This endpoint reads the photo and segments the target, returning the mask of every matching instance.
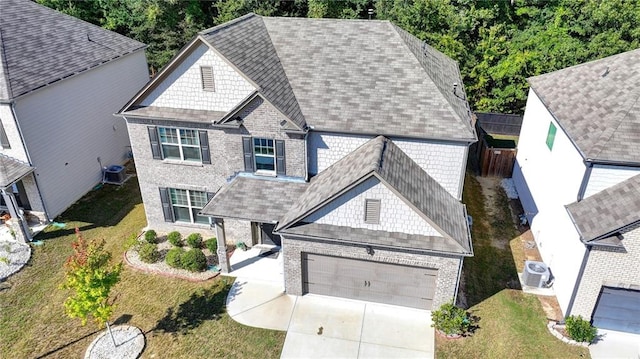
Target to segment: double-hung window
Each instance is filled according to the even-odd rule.
[[[152,157],[159,160],[166,159],[194,162],[205,164],[211,164],[211,157],[209,149],[209,144],[208,135],[206,130],[181,129],[175,128],[165,127],[147,126],[151,148]]]
[[[206,192],[181,189],[169,188],[169,192],[173,215],[176,222],[200,223],[207,224],[209,223],[208,217],[197,215],[206,204],[208,200]]]
[[[273,175],[285,175],[286,171],[285,150],[285,141],[283,140],[255,137],[243,137],[242,142],[245,171],[258,174]]]
[[[198,130],[169,128],[159,127],[158,130],[163,157],[163,158],[187,161],[200,162],[202,161]]]
[[[274,139],[257,138],[253,138],[253,143],[255,163],[255,167],[257,171],[262,171],[275,172],[276,168],[275,167],[276,160],[275,155]]]

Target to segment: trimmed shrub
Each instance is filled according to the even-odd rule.
[[[182,248],[178,247],[174,248],[173,248],[168,251],[165,257],[165,261],[170,267],[177,268],[182,268],[181,261],[181,257],[184,252]]]
[[[138,248],[138,254],[141,260],[146,263],[153,263],[157,262],[160,258],[160,254],[157,247],[157,244],[153,243],[142,243]]]
[[[566,320],[566,330],[569,336],[574,340],[578,342],[584,342],[591,343],[595,339],[597,332],[597,328],[592,326],[589,321],[585,320],[580,316],[569,316]]]
[[[186,269],[193,272],[199,272],[204,271],[207,267],[207,260],[205,254],[199,249],[195,249],[195,248],[183,253],[180,258],[180,262],[183,269]]]
[[[432,311],[432,327],[448,335],[464,335],[471,329],[471,321],[465,309],[457,307],[452,302],[441,305],[439,309]]]
[[[197,233],[191,233],[186,239],[186,241],[189,247],[194,248],[201,248],[202,246],[202,238],[201,234]]]
[[[157,233],[152,229],[145,232],[144,238],[147,243],[153,244],[157,243]]]
[[[177,247],[182,247],[183,243],[182,242],[182,237],[180,233],[176,231],[175,231],[168,233],[167,238],[168,242]]]
[[[204,242],[207,248],[211,253],[211,254],[215,254],[217,250],[217,238],[213,237],[214,238],[210,238]]]

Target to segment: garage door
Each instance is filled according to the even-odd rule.
[[[603,287],[593,315],[593,325],[598,328],[640,334],[640,291],[629,290],[617,288]]]
[[[325,295],[425,309],[431,309],[435,290],[437,270],[433,269],[351,259],[307,253],[303,255],[303,280],[304,292]]]

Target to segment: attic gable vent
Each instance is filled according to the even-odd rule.
[[[368,224],[380,224],[380,216],[381,200],[377,199],[365,199],[365,216],[364,221]]]
[[[208,91],[215,91],[215,86],[214,81],[213,70],[211,66],[201,66],[200,68],[201,72],[202,86],[203,90]]]

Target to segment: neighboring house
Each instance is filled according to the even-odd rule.
[[[0,143],[0,188],[2,192],[1,210],[8,211],[12,217],[24,219],[23,211],[43,221],[52,220],[102,180],[102,166],[124,163],[130,150],[125,121],[112,115],[149,79],[144,50],[144,44],[26,0],[2,0],[0,4]]]
[[[272,18],[251,14],[202,32],[121,110],[128,126],[149,227],[163,231],[200,232],[218,238],[222,271],[229,271],[224,243],[244,242],[248,245],[268,244],[282,247],[285,290],[290,294],[318,293],[429,309],[456,298],[463,258],[473,255],[464,205],[460,203],[469,143],[476,141],[457,63],[387,21]]]
[[[553,287],[564,315],[580,315],[592,321],[599,328],[640,333],[640,153],[640,85],[640,50],[635,50],[528,79],[531,85],[518,146],[517,161],[513,177],[534,236],[543,259],[550,268],[555,279]]]

